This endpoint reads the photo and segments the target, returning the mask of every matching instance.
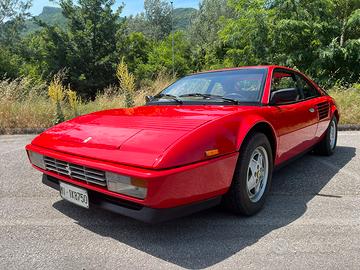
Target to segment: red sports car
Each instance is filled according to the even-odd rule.
[[[337,140],[337,124],[339,120],[339,113],[334,100],[312,81],[299,72],[285,67],[271,66],[245,67],[199,73],[183,77],[155,96],[148,97],[146,106],[124,109],[113,109],[84,115],[52,127],[35,138],[26,148],[32,166],[43,173],[43,183],[60,191],[62,198],[86,208],[95,206],[148,222],[157,222],[195,212],[222,203],[236,214],[253,215],[262,208],[271,184],[272,173],[274,168],[309,150],[314,150],[319,154],[330,155],[334,152]]]

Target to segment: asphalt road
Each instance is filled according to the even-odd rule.
[[[212,209],[183,218],[158,225],[147,225],[128,218],[97,210],[86,210],[61,200],[57,192],[41,184],[41,174],[30,167],[23,146],[30,141],[33,136],[0,136],[0,269],[168,269],[178,268],[255,269],[360,269],[360,132],[340,132],[337,153],[331,157],[323,157],[307,155],[274,174],[272,190],[265,209],[260,214],[250,218],[237,217],[218,209]]]

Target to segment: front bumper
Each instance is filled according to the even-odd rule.
[[[89,189],[88,192],[90,207],[95,207],[111,211],[112,212],[126,216],[148,223],[157,223],[187,215],[218,205],[221,201],[221,196],[216,197],[199,202],[177,207],[157,209],[144,206],[130,201],[112,197]],[[46,185],[59,191],[59,181],[57,178],[43,174],[42,182]]]
[[[153,170],[127,166],[120,164],[115,164],[60,152],[29,144],[25,149],[33,151],[52,158],[100,170],[113,172],[123,175],[141,179],[147,182],[148,193],[145,199],[141,199],[110,191],[105,187],[76,180],[65,175],[61,175],[50,171],[42,169],[33,165],[36,169],[49,176],[60,180],[95,192],[100,193],[112,198],[126,201],[146,207],[158,209],[159,208],[167,209],[191,204],[220,196],[226,193],[231,183],[236,165],[238,154],[237,152],[200,162],[179,167],[161,170]]]

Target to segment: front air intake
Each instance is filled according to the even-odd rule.
[[[80,180],[90,183],[96,184],[102,186],[106,186],[105,172],[95,169],[83,166],[70,163],[52,158],[44,156],[44,161],[46,170],[54,172],[60,175],[67,176],[73,179]]]

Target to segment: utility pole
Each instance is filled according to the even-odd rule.
[[[174,64],[175,66],[174,60],[175,62],[174,57],[174,20],[173,16],[174,10],[173,5],[173,1],[170,1],[171,5],[172,12],[171,13],[171,26],[172,42],[172,68],[173,78],[175,78],[175,69]]]

